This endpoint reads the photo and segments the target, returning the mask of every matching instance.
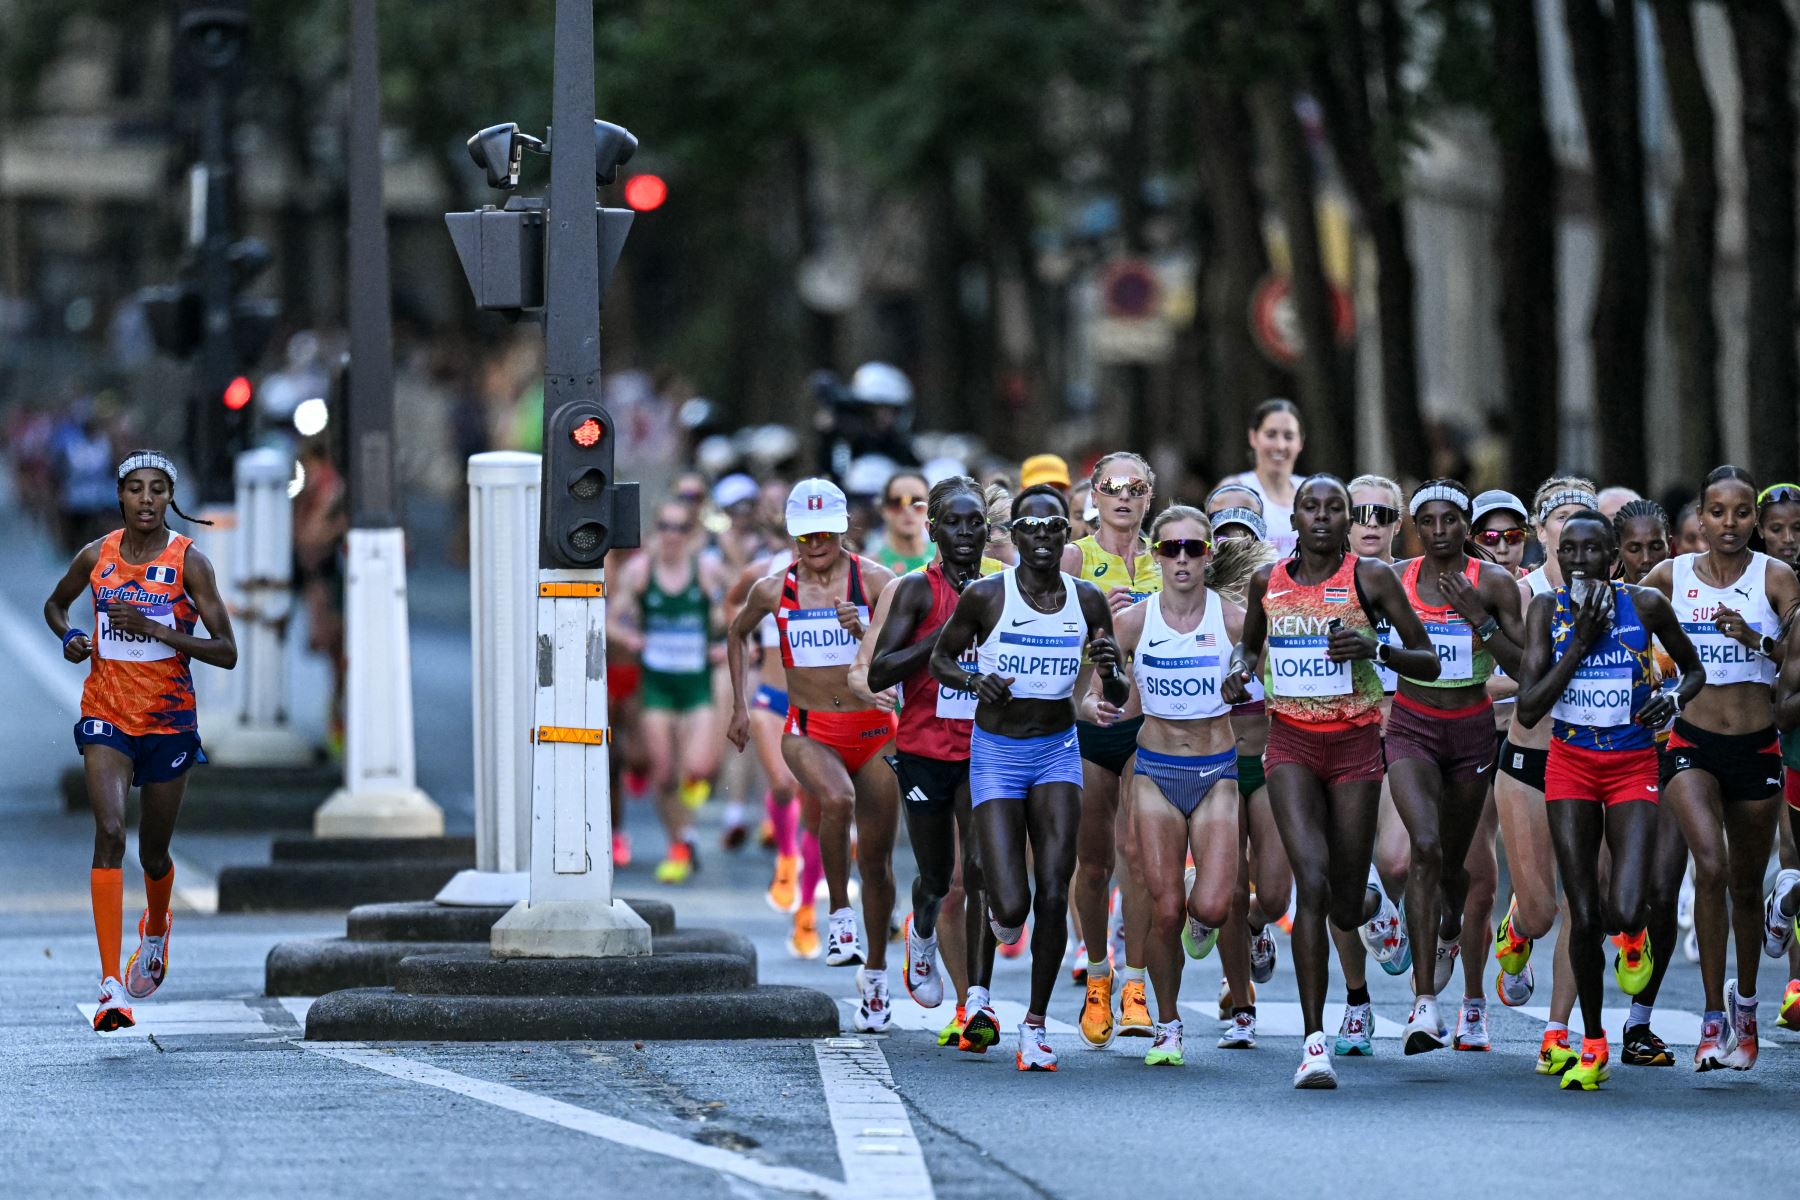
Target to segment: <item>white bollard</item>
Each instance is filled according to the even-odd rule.
[[[443,835],[443,812],[416,784],[404,538],[403,530],[352,528],[347,537],[346,622],[346,783],[315,813],[314,830],[317,837],[435,837]]]
[[[438,904],[475,906],[512,905],[528,900],[531,838],[532,747],[529,735],[534,695],[532,672],[537,611],[536,565],[540,517],[540,456],[503,451],[473,455],[468,463],[473,678],[476,868],[459,872],[436,896]]]
[[[230,537],[228,565],[214,564],[231,576],[233,627],[239,650],[231,720],[207,741],[208,758],[221,767],[295,767],[312,763],[315,748],[291,726],[287,713],[285,632],[292,607],[292,502],[286,493],[293,466],[289,456],[269,448],[240,453],[234,465],[237,529]]]
[[[194,524],[191,531],[194,544],[212,565],[221,602],[236,621],[240,616],[240,599],[236,590],[234,549],[237,539],[237,517],[235,508],[225,505],[208,505],[197,514],[211,525]],[[240,718],[239,692],[241,680],[236,670],[201,669],[193,672],[199,727],[210,759],[216,758],[217,742],[228,741]],[[205,629],[203,620],[197,628]]]
[[[535,683],[530,899],[513,907],[493,928],[489,948],[498,957],[596,957],[648,955],[652,950],[649,926],[635,911],[612,895],[612,875],[606,674],[604,656],[604,577],[601,571],[539,568],[538,583]]]

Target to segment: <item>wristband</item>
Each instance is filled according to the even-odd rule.
[[[1758,646],[1759,653],[1763,656],[1772,659],[1777,646],[1776,639],[1766,634],[1761,636]]]
[[[972,694],[976,693],[981,675],[977,672],[970,672],[965,674],[964,686],[962,690]]]
[[[1498,618],[1490,614],[1487,620],[1474,630],[1475,636],[1484,643],[1490,639],[1500,629]]]
[[[87,631],[74,627],[70,627],[62,637],[62,644],[65,649],[69,645],[71,641],[77,637],[88,637]]]

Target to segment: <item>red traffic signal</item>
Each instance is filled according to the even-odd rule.
[[[223,391],[223,403],[228,410],[239,411],[247,407],[253,398],[253,386],[247,377],[241,375],[232,379]]]
[[[659,208],[667,200],[668,190],[666,182],[656,174],[641,174],[630,177],[624,185],[624,197],[628,206],[635,211],[648,212]]]
[[[599,443],[605,431],[598,419],[590,416],[574,427],[570,433],[571,440],[578,448],[589,449]]]

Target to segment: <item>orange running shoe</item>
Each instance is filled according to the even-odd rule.
[[[1624,994],[1635,996],[1647,987],[1654,969],[1654,958],[1646,930],[1639,930],[1635,935],[1619,934],[1611,939],[1619,951],[1615,956],[1615,977]]]
[[[629,866],[632,861],[632,853],[631,842],[628,834],[615,830],[612,835],[612,856],[615,869]]]
[[[1085,1043],[1091,1048],[1103,1049],[1111,1045],[1116,1035],[1116,1029],[1112,1007],[1112,974],[1098,975],[1089,972],[1084,1002],[1079,1019],[1079,1031]]]
[[[795,912],[793,924],[787,943],[790,954],[799,959],[817,959],[822,951],[814,906],[808,904]]]
[[[792,914],[799,908],[798,879],[801,863],[799,856],[777,855],[772,881],[766,893],[766,901],[772,909],[778,912]]]
[[[1030,924],[1028,920],[1018,940],[1010,944],[1004,943],[997,943],[997,951],[1002,958],[1009,960],[1016,960],[1025,953],[1029,946],[1030,938]]]
[[[1568,1030],[1546,1031],[1543,1036],[1535,1070],[1540,1075],[1561,1075],[1577,1062],[1579,1056],[1570,1047]]]
[[[1145,982],[1134,979],[1123,983],[1120,995],[1120,1012],[1117,1030],[1118,1036],[1137,1037],[1154,1037],[1155,1029],[1147,1010]]]

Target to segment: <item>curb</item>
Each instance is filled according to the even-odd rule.
[[[401,995],[438,997],[653,997],[742,991],[756,986],[755,964],[738,957],[721,954],[662,954],[629,957],[549,959],[500,959],[459,955],[419,954],[407,957],[394,968],[392,990]]]
[[[469,861],[458,858],[386,862],[290,862],[228,867],[221,871],[218,880],[219,913],[341,910],[365,904],[402,900],[426,900],[434,896]]]

